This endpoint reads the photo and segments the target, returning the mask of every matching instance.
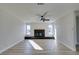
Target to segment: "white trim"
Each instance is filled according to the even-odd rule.
[[[58,42],[62,44],[67,47],[73,51],[75,51],[77,50],[64,43],[58,40]]]
[[[0,51],[0,54],[5,51],[14,46],[20,42],[24,40],[20,40],[16,42],[8,47],[7,47],[4,49]]]

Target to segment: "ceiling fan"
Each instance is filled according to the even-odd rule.
[[[44,17],[46,16],[48,12],[46,11],[43,15],[39,15],[40,17],[40,21],[46,22],[44,21],[49,21],[50,19]]]

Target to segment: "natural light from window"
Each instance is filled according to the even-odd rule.
[[[48,25],[48,26],[49,32],[48,30],[49,35],[53,35],[53,25]]]
[[[31,26],[30,25],[26,25],[26,34],[28,35],[32,34],[30,32],[31,30]]]

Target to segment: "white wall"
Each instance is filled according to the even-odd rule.
[[[75,47],[76,43],[76,39],[74,33],[75,35],[75,17],[74,12],[70,12],[68,13],[62,17],[60,19],[56,20],[56,24],[57,34],[57,40],[62,43],[66,46],[73,50],[74,51],[77,49]]]
[[[50,37],[54,35],[49,35],[48,32],[49,31],[48,26],[49,24],[53,25],[53,23],[47,23],[43,22],[45,23],[41,22],[36,22],[38,23],[34,22],[36,23],[26,23],[27,26],[28,24],[31,25],[31,35],[29,36],[34,36],[34,30],[37,29],[45,29],[45,36],[49,36]]]
[[[4,51],[15,44],[21,41],[22,39],[23,41],[24,35],[24,28],[23,30],[24,26],[24,23],[13,15],[5,11],[0,9],[0,53]]]

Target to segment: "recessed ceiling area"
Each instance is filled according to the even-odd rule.
[[[55,21],[53,20],[57,19],[67,12],[71,11],[72,10],[78,10],[79,8],[79,4],[77,3],[45,3],[42,5],[37,5],[37,3],[5,3],[3,4],[4,3],[0,4],[0,9],[1,9],[7,12],[11,13],[11,15],[15,15],[16,16],[25,22],[36,22],[40,21],[40,18],[36,15],[40,14],[41,16],[44,12],[48,11],[47,15],[45,16],[48,18],[52,21]]]

